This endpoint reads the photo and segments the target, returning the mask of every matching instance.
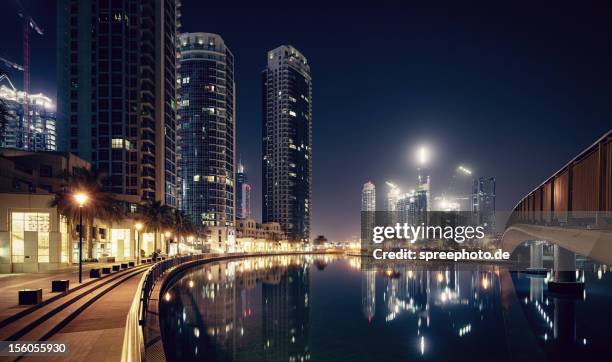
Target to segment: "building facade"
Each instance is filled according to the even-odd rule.
[[[195,224],[215,227],[234,227],[236,215],[235,210],[235,134],[236,128],[235,107],[234,57],[219,35],[207,33],[185,33],[180,35],[179,43],[180,47],[180,95],[179,112],[180,120],[179,135],[180,153],[181,207]]]
[[[73,154],[54,152],[35,152],[12,149],[0,149],[0,197],[3,201],[0,205],[0,273],[23,272],[38,272],[65,268],[78,261],[79,239],[76,222],[60,214],[57,207],[50,206],[56,193],[64,187],[66,180],[58,175],[73,174],[77,168],[90,169],[90,164]],[[87,222],[83,235],[83,258],[104,261],[134,260],[136,254],[138,237],[133,220],[126,219],[119,223],[110,223],[95,219]],[[153,233],[142,233],[141,238],[141,249],[149,256],[153,251]]]
[[[496,181],[495,177],[479,177],[478,179],[474,179],[473,183],[472,202],[472,211],[476,219],[475,222],[484,226],[487,231],[494,231],[495,225],[495,209]]]
[[[177,203],[176,156],[176,87],[177,53],[176,42],[180,2],[175,0],[109,0],[58,0],[57,11],[58,149],[65,152],[71,152],[92,163],[93,167],[110,176],[109,189],[128,204],[135,204],[145,200],[156,200],[174,207]]]
[[[262,148],[262,222],[278,222],[290,240],[306,242],[310,241],[312,161],[312,83],[309,65],[306,58],[296,49],[291,46],[281,46],[268,52],[266,69],[262,73],[263,93]]]
[[[248,178],[243,164],[239,161],[238,168],[236,174],[236,211],[237,218],[243,219],[250,218],[252,214],[251,209],[251,186],[248,182]]]
[[[4,84],[0,85],[0,99],[7,107],[8,114],[2,139],[0,139],[0,147],[11,148],[35,151],[56,151],[56,122],[55,107],[50,98],[41,93],[28,95],[27,99],[29,103],[28,109],[29,115],[26,120],[24,116],[25,103],[26,95],[24,91],[20,91],[15,88],[8,77],[2,76],[0,81],[5,80]]]

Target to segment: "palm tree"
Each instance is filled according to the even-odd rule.
[[[185,237],[192,234],[196,231],[195,225],[191,222],[185,213],[180,210],[176,209],[172,211],[170,221],[171,225],[170,225],[173,230],[179,241]]]
[[[75,168],[71,174],[67,173],[61,176],[66,180],[62,189],[55,193],[55,197],[50,203],[50,207],[57,207],[59,213],[65,216],[72,225],[78,220],[80,211],[78,206],[74,199],[74,195],[79,192],[83,192],[87,194],[88,198],[86,206],[83,207],[83,218],[85,221],[84,230],[88,230],[94,224],[94,218],[111,223],[121,220],[123,215],[123,211],[119,202],[109,193],[104,191],[103,187],[106,177],[96,170],[91,170],[84,168]],[[89,258],[92,258],[92,252],[91,237],[87,237],[87,241]]]
[[[159,233],[162,228],[168,226],[170,223],[170,216],[173,209],[159,201],[147,201],[141,205],[139,209],[140,219],[142,219],[146,229],[154,232],[154,251],[158,253],[159,249],[157,243]]]

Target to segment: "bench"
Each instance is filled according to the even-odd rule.
[[[119,271],[121,267],[119,264],[116,264],[112,266],[112,270],[115,271]]]
[[[110,274],[111,272],[111,267],[103,267],[102,269],[102,273],[105,274]]]
[[[42,287],[37,289],[27,289],[19,290],[18,293],[19,305],[31,305],[38,304],[42,302]]]
[[[67,292],[69,289],[69,280],[65,279],[61,279],[63,280],[52,280],[52,292]]]
[[[92,278],[101,278],[102,275],[101,270],[100,268],[94,268],[90,269],[89,277]]]

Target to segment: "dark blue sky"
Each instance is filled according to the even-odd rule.
[[[415,167],[411,152],[419,143],[426,142],[433,148],[432,179],[434,195],[444,191],[456,166],[460,163],[470,166],[476,175],[497,177],[498,210],[510,210],[517,200],[606,131],[612,128],[612,33],[612,8],[567,7],[524,4],[502,7],[491,2],[460,6],[457,1],[435,7],[422,7],[423,2],[374,2],[356,7],[331,7],[331,2],[310,1],[303,7],[250,4],[183,0],[183,31],[215,32],[223,37],[236,57],[238,149],[246,165],[254,190],[254,209],[259,219],[261,198],[260,185],[261,84],[260,73],[266,62],[266,51],[282,44],[291,44],[304,53],[311,65],[313,81],[313,236],[321,232],[334,239],[358,234],[361,185],[371,179],[383,194],[385,180],[392,180],[406,187],[414,185]],[[32,43],[32,89],[52,93],[55,81],[55,58],[53,45],[55,40],[53,1],[23,1],[48,33]],[[20,60],[21,46],[20,26],[15,14],[4,10],[0,16],[1,45],[0,56]]]

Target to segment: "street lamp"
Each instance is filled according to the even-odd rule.
[[[88,202],[89,197],[86,193],[80,192],[74,195],[74,198],[79,207],[79,283],[82,283],[82,254],[83,232],[83,206]]]
[[[140,222],[136,222],[136,223],[134,226],[138,233],[137,240],[137,264],[140,264],[141,250],[141,231],[143,228],[143,224]]]

